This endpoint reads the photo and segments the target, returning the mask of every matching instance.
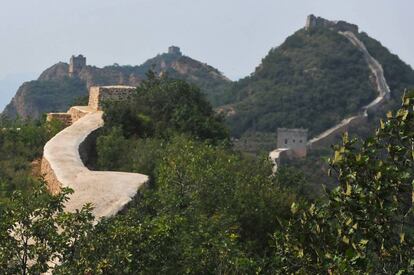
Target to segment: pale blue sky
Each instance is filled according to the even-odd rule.
[[[124,64],[140,64],[149,58],[164,51],[172,44],[180,46],[184,54],[214,66],[231,79],[236,79],[250,74],[271,48],[282,43],[286,37],[303,26],[307,15],[311,13],[333,20],[342,19],[359,25],[361,29],[380,41],[409,64],[414,64],[414,33],[410,19],[414,10],[413,0],[277,0],[84,0],[0,0],[0,80],[11,75],[26,73],[37,75],[46,68],[59,61],[67,61],[71,55],[81,53],[87,56],[88,64],[102,66],[115,63]],[[9,93],[0,91],[0,99],[9,98]]]

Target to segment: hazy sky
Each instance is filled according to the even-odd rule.
[[[37,75],[46,68],[60,61],[67,61],[71,55],[81,53],[86,55],[88,64],[100,66],[109,65],[113,63],[139,65],[147,59],[165,51],[170,44],[180,46],[184,54],[214,66],[231,79],[236,79],[250,74],[271,48],[282,43],[287,36],[304,26],[307,15],[311,13],[333,20],[342,19],[359,25],[361,29],[380,41],[409,64],[414,65],[414,33],[412,19],[414,8],[414,0],[250,0],[69,0],[0,0],[0,80],[10,75],[29,73]]]

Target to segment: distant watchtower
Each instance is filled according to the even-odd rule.
[[[168,48],[168,52],[169,54],[181,56],[182,54],[179,47],[175,46],[171,46]]]
[[[308,16],[306,22],[305,29],[308,30],[313,28],[316,27],[317,23],[317,17],[312,14]]]
[[[79,74],[81,70],[85,67],[86,67],[86,57],[85,57],[82,55],[74,56],[73,54],[71,58],[70,57],[69,71],[69,75],[72,76]]]
[[[316,17],[316,16],[312,14],[307,17],[306,21],[305,30],[309,31],[310,30],[317,28],[325,28],[336,31],[349,31],[354,33],[357,34],[359,30],[358,26],[353,24],[348,23],[344,21],[332,21],[325,19],[321,17]]]
[[[304,129],[294,129],[282,128],[278,128],[277,133],[277,148],[289,148],[291,153],[290,157],[300,157],[298,158],[306,157],[307,153],[307,140],[308,130]]]

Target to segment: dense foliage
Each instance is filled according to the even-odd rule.
[[[5,208],[0,210],[0,268],[1,274],[8,274],[12,275],[17,274],[40,274],[49,270],[49,264],[52,268],[54,263],[64,262],[73,259],[77,244],[91,231],[93,218],[91,214],[91,207],[87,205],[75,213],[65,213],[63,210],[64,202],[68,201],[68,195],[72,192],[68,189],[63,189],[59,195],[53,196],[49,194],[44,184],[34,184],[33,191],[29,194],[24,194],[19,191],[14,192],[10,199],[10,203]]]
[[[289,215],[289,205],[296,197],[278,184],[278,180],[270,177],[271,169],[269,163],[244,159],[225,148],[217,147],[205,143],[195,142],[183,137],[175,137],[168,145],[156,167],[152,186],[143,191],[141,195],[125,214],[99,224],[91,235],[79,248],[78,257],[61,268],[70,274],[88,272],[95,274],[106,274],[165,273],[176,274],[189,273],[193,274],[220,273],[254,273],[265,265],[264,260],[270,253],[271,234],[278,228],[277,216],[282,219]]]
[[[196,140],[205,140],[213,144],[221,143],[225,144],[229,143],[228,131],[222,121],[222,117],[214,113],[210,105],[196,87],[180,80],[173,80],[165,77],[159,78],[150,72],[148,79],[141,84],[132,98],[127,102],[108,102],[105,107],[105,128],[97,141],[97,168],[102,169],[129,171],[152,174],[157,160],[167,141],[177,134],[184,134]]]
[[[414,174],[414,94],[404,98],[402,108],[395,113],[389,112],[386,121],[382,122],[375,136],[358,144],[356,139],[351,140],[345,134],[342,144],[335,146],[335,153],[330,162],[332,173],[335,173],[338,181],[338,187],[328,194],[328,201],[323,204],[315,204],[302,208],[297,204],[292,204],[291,210],[295,217],[287,223],[282,231],[275,233],[275,262],[278,270],[288,273],[314,274],[318,273],[357,274],[364,272],[372,274],[410,274],[414,272],[413,194]]]
[[[91,206],[87,205],[76,214],[63,213],[63,205],[71,191],[64,188],[60,195],[50,196],[43,186],[33,185],[32,194],[17,192],[10,196],[10,200],[0,211],[0,269],[5,274],[45,272],[53,259],[61,264],[54,268],[54,274],[155,274],[161,273],[212,274],[244,273],[307,274],[370,274],[391,273],[408,274],[414,272],[413,188],[414,172],[414,95],[407,94],[399,111],[390,113],[373,137],[359,141],[345,135],[342,144],[336,146],[329,166],[338,186],[328,193],[324,200],[309,201],[306,178],[294,170],[280,168],[274,175],[268,160],[249,158],[233,150],[226,141],[228,137],[220,119],[213,112],[198,90],[185,82],[156,77],[152,74],[130,101],[123,103],[107,103],[105,119],[107,123],[97,142],[98,165],[107,169],[143,172],[151,174],[151,182],[122,213],[92,226]],[[20,143],[23,148],[30,145],[31,139]],[[29,160],[35,155],[23,155]]]
[[[0,121],[0,207],[6,203],[11,196],[12,192],[16,190],[24,191],[29,190],[34,181],[31,176],[36,168],[35,166],[41,163],[39,161],[31,162],[41,157],[43,150],[43,144],[60,130],[62,125],[58,122],[47,123],[15,121]]]
[[[110,102],[105,109],[104,119],[106,127],[110,128],[120,126],[123,132],[126,137],[134,136],[143,137],[161,137],[166,138],[172,135],[176,132],[187,134],[194,138],[205,139],[213,141],[222,140],[228,138],[227,130],[222,123],[222,118],[215,114],[211,106],[205,99],[197,87],[180,80],[173,80],[165,77],[157,78],[154,73],[149,72],[148,76],[148,80],[143,82],[137,89],[136,93],[127,103],[121,102]]]

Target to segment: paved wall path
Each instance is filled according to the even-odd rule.
[[[81,151],[88,148],[83,148],[84,143],[89,135],[99,128],[103,126],[102,111],[91,111],[68,127],[63,130],[50,140],[44,147],[44,154],[42,162],[42,173],[44,173],[47,181],[53,192],[58,192],[61,187],[71,187],[75,192],[70,196],[70,200],[65,204],[65,211],[73,212],[80,208],[86,203],[92,203],[94,207],[93,213],[98,221],[102,217],[106,217],[114,215],[122,209],[137,193],[139,188],[148,181],[148,176],[136,173],[130,173],[106,171],[92,171],[87,168],[82,161],[81,156]]]

